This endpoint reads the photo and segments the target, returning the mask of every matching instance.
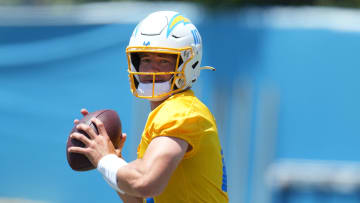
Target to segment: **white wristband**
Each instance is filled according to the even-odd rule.
[[[103,157],[102,157],[98,163],[97,169],[103,176],[106,181],[112,188],[121,193],[124,194],[124,193],[125,192],[118,188],[117,181],[117,173],[118,169],[128,164],[124,159],[120,158],[114,154],[109,154]]]

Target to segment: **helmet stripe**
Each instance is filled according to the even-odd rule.
[[[188,19],[179,14],[177,14],[173,16],[168,24],[167,37],[169,36],[172,31],[178,24],[183,23],[185,25],[190,23],[192,22]]]

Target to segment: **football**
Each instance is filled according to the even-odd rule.
[[[122,137],[122,128],[120,119],[116,111],[112,110],[100,110],[88,114],[81,119],[78,124],[83,123],[90,126],[98,134],[97,128],[96,128],[95,124],[91,122],[91,118],[95,117],[103,122],[105,128],[107,133],[115,148],[118,148],[118,144],[119,144]],[[89,137],[84,131],[76,129],[76,126],[74,126],[69,135],[67,140],[66,151],[67,159],[68,163],[73,170],[78,171],[87,171],[95,168],[89,160],[88,160],[86,156],[78,153],[72,153],[68,152],[68,148],[72,146],[85,147],[85,145],[80,141],[76,139],[71,139],[70,136],[71,133],[76,132],[83,134],[89,138]]]

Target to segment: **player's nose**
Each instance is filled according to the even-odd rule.
[[[144,72],[159,72],[160,70],[160,66],[155,62],[151,62],[145,65],[144,66],[143,68]]]

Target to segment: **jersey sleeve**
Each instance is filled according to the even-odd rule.
[[[151,135],[152,139],[159,136],[166,136],[179,138],[187,142],[191,146],[191,150],[187,151],[184,158],[189,158],[193,156],[199,149],[202,136],[213,132],[214,128],[213,124],[210,119],[209,119],[196,109],[189,107],[176,107],[178,108],[165,109],[162,114],[160,114],[154,122],[152,127],[152,131]]]

